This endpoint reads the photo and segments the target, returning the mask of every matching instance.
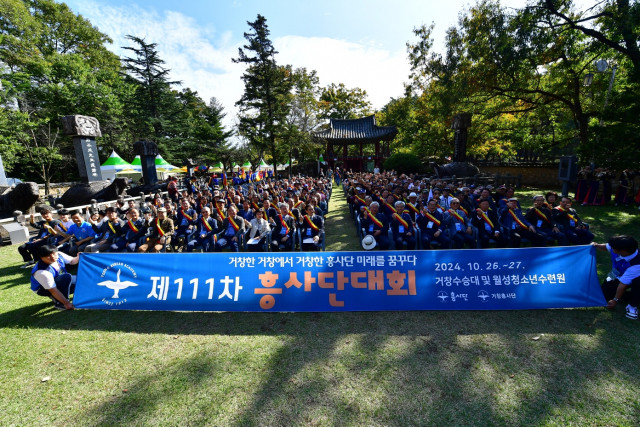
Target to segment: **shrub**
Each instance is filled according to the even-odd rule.
[[[425,167],[417,156],[409,153],[396,153],[389,157],[383,164],[384,170],[395,170],[399,174],[422,173],[425,171]]]

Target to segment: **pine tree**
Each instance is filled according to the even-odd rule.
[[[131,105],[136,108],[131,112],[140,134],[135,136],[139,138],[153,137],[158,142],[167,135],[168,121],[180,111],[180,106],[175,92],[171,90],[171,85],[180,84],[180,81],[169,81],[169,74],[170,70],[163,67],[165,63],[160,57],[156,49],[157,43],[148,43],[142,38],[128,35],[127,38],[135,43],[138,47],[124,47],[122,48],[133,52],[135,56],[123,58],[123,67],[126,73],[126,78],[136,86],[135,94],[131,100]]]
[[[252,32],[243,34],[248,43],[239,49],[239,57],[232,62],[242,63],[248,66],[242,77],[245,84],[244,94],[236,104],[240,110],[239,130],[241,135],[248,139],[250,145],[261,153],[268,152],[274,165],[278,162],[277,146],[285,130],[285,123],[289,110],[288,96],[292,88],[291,73],[291,66],[278,66],[275,59],[277,53],[269,37],[270,33],[264,17],[259,14],[254,22],[248,22]]]

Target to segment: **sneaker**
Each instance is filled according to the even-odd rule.
[[[35,263],[35,261],[28,261],[30,262],[27,262],[23,265],[20,267],[24,269],[31,268]]]
[[[638,308],[630,305],[627,305],[626,310],[626,317],[632,320],[637,320],[638,318]]]
[[[65,306],[61,303],[57,301],[54,304],[54,308],[58,310],[66,310]]]

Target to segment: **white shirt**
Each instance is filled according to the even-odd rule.
[[[633,265],[626,269],[622,276],[618,277],[618,280],[623,284],[629,286],[636,278],[640,277],[640,265]],[[618,255],[617,260],[623,259],[628,262],[637,256],[638,256],[638,249],[632,254],[625,257]],[[609,252],[613,254],[613,252],[609,244],[607,243],[606,247]]]
[[[34,273],[34,277],[39,284],[45,289],[51,289],[56,287],[54,278],[52,273],[47,270],[38,270]],[[58,252],[58,256],[62,258],[65,262],[65,264],[69,264],[74,258],[62,252]],[[51,264],[55,269],[59,271],[60,265],[57,261]]]

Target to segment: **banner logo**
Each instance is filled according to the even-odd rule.
[[[114,263],[104,269],[100,277],[104,278],[109,270],[115,267],[119,267],[116,274],[116,281],[108,280],[96,283],[98,286],[102,286],[114,291],[110,299],[120,299],[119,292],[130,287],[135,287],[140,286],[136,283],[128,280],[121,281],[120,279],[122,268],[127,268],[134,278],[137,277],[135,270],[126,264],[120,263]],[[119,305],[127,301],[125,299],[116,303],[103,298],[102,301],[108,305]]]

